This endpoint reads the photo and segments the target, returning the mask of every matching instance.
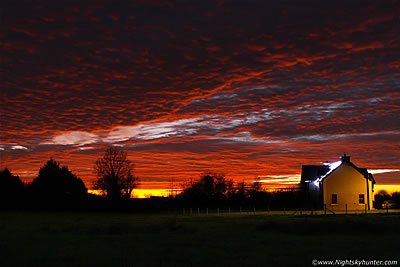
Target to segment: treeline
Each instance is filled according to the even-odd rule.
[[[65,166],[61,166],[57,161],[50,159],[44,166],[40,168],[38,176],[34,178],[31,183],[24,184],[18,176],[14,175],[6,168],[0,172],[0,207],[4,209],[10,208],[23,207],[32,208],[39,207],[44,208],[48,207],[79,206],[80,203],[88,198],[87,189],[83,181],[74,174]]]
[[[61,166],[60,163],[51,158],[39,171],[38,176],[34,178],[31,183],[24,184],[18,176],[14,175],[6,168],[0,172],[0,209],[13,209],[17,208],[30,209],[53,209],[60,210],[64,209],[117,210],[126,209],[132,205],[131,193],[138,183],[138,178],[133,175],[133,163],[127,159],[127,152],[114,148],[110,148],[105,151],[103,156],[96,161],[93,169],[97,177],[94,183],[94,189],[97,189],[102,195],[89,194],[86,186],[83,181],[69,170],[67,166]]]
[[[375,203],[374,207],[379,209],[380,208],[384,208],[389,207],[387,208],[392,208],[392,207],[385,206],[385,201],[391,201],[395,204],[393,208],[399,208],[400,208],[400,192],[394,192],[391,194],[384,190],[380,190],[374,197],[375,197]]]
[[[239,210],[268,209],[292,209],[297,207],[301,197],[299,190],[270,192],[263,191],[261,185],[258,181],[248,185],[243,182],[235,183],[231,180],[226,179],[224,175],[209,172],[201,175],[199,180],[188,184],[179,194],[166,197],[151,197],[147,199],[132,199],[125,194],[119,194],[117,198],[115,193],[109,194],[105,193],[101,196],[87,193],[89,192],[83,181],[69,170],[67,166],[61,166],[59,162],[51,158],[39,171],[38,176],[34,178],[32,182],[24,184],[18,176],[14,175],[6,168],[0,172],[0,209],[52,209],[61,210],[68,209],[130,211],[164,211],[191,207],[196,208],[211,208],[218,207],[222,209],[230,208]],[[123,192],[128,187],[130,193],[134,187],[130,186],[120,187]]]
[[[235,184],[232,180],[226,179],[225,175],[208,172],[201,175],[200,179],[185,186],[182,192],[175,197],[175,200],[180,203],[180,206],[187,207],[213,207],[232,208],[237,209],[242,208],[248,210],[258,209],[266,210],[305,209],[303,210],[312,209],[306,200],[305,192],[297,188],[289,188],[285,190],[272,191],[267,191],[263,190],[261,183],[257,180],[250,184],[245,184],[243,181]],[[385,201],[391,201],[397,209],[400,207],[400,192],[395,192],[390,194],[383,190],[375,194],[374,208],[378,209],[385,208]]]
[[[232,180],[226,178],[224,175],[210,172],[201,175],[199,180],[186,185],[182,192],[175,197],[176,202],[180,204],[179,206],[194,207],[215,207],[252,210],[257,209],[297,209],[302,201],[302,195],[300,190],[296,188],[271,192],[263,190],[261,183],[257,180],[250,184],[243,182],[236,183]]]
[[[178,210],[183,208],[194,209],[214,208],[237,210],[264,210],[307,209],[303,192],[296,188],[271,192],[265,191],[257,180],[250,184],[243,182],[236,183],[232,180],[227,179],[224,175],[210,172],[204,173],[196,181],[186,184],[180,192],[175,196],[172,191],[169,197],[153,197],[146,199],[131,199],[132,190],[138,185],[139,179],[133,175],[134,164],[128,160],[126,151],[113,148],[108,148],[103,156],[96,161],[93,169],[97,177],[94,186],[102,195],[89,194],[84,182],[65,166],[52,159],[46,162],[44,166],[40,168],[38,175],[31,183],[24,184],[18,176],[14,175],[7,169],[0,171],[0,209],[51,209],[55,210],[74,209],[102,211],[106,210],[113,211],[135,211],[146,212]],[[375,195],[375,208],[381,208],[383,203],[388,200],[395,202],[397,207],[400,207],[400,193],[394,193],[390,195],[383,191]]]

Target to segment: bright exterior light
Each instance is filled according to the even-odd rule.
[[[315,180],[313,181],[307,180],[304,182],[308,183],[312,182],[315,186],[319,187],[319,183],[327,176],[338,167],[341,165],[342,161],[335,161],[337,162],[329,163],[325,163],[322,165],[330,167],[329,168],[329,171],[325,174],[324,175],[319,177]]]

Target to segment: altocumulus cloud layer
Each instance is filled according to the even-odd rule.
[[[171,177],[182,181],[208,170],[221,172],[237,180],[259,177],[295,182],[302,165],[335,160],[344,152],[352,155],[356,165],[386,170],[375,175],[379,183],[400,184],[400,122],[399,118],[400,88],[400,2],[396,1],[283,1],[279,3],[264,1],[132,1],[128,2],[102,1],[87,3],[65,1],[46,1],[39,3],[28,1],[9,1],[2,7],[1,54],[1,167],[6,166],[29,181],[36,173],[39,167],[51,156],[67,165],[88,182],[92,179],[91,166],[105,147],[112,145],[127,148],[145,187],[163,188]]]

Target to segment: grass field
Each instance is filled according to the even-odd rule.
[[[311,266],[312,259],[328,260],[333,259],[357,259],[400,260],[399,248],[400,232],[400,214],[392,214],[303,216],[257,214],[203,215],[149,215],[102,213],[10,212],[0,212],[0,266],[182,266]]]

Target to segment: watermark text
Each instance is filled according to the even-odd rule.
[[[311,262],[313,266],[397,266],[399,261],[395,260],[367,260],[361,259],[363,260],[353,259],[345,259],[325,260],[321,260],[315,259]]]

